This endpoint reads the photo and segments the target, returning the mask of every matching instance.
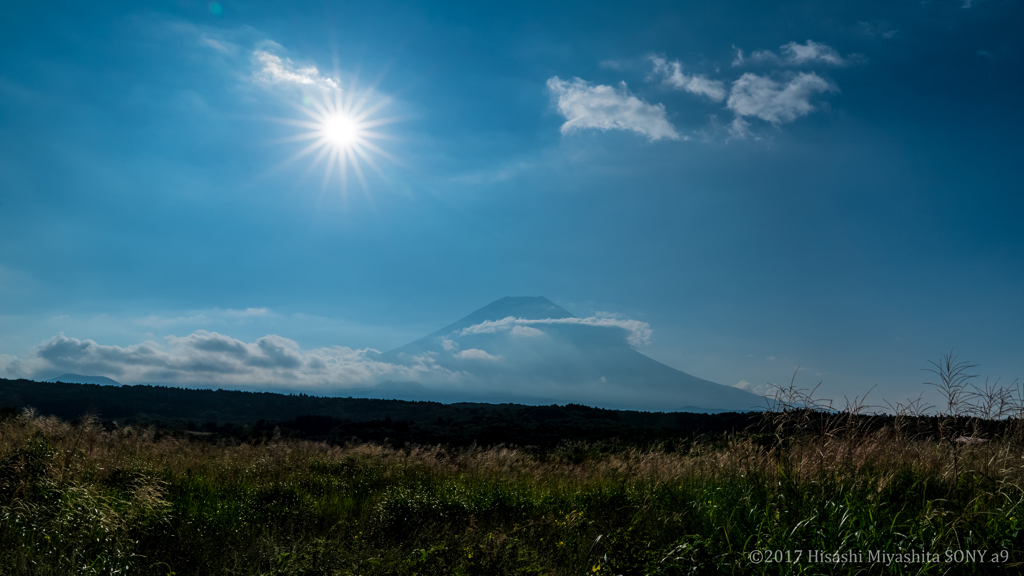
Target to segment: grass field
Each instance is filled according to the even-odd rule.
[[[899,425],[868,431],[849,429],[792,429],[796,412],[778,415],[787,433],[708,438],[678,446],[608,452],[599,445],[568,444],[544,453],[499,447],[451,450],[440,447],[396,449],[366,444],[338,446],[294,440],[248,444],[199,436],[161,437],[151,429],[104,428],[87,419],[74,424],[25,412],[0,421],[0,574],[361,574],[748,574],[833,573],[952,574],[1017,572],[1024,557],[1024,448],[1010,435],[979,444],[918,437]],[[873,553],[929,554],[921,562],[891,561]],[[850,563],[830,564],[822,553],[857,552]],[[963,554],[986,550],[985,562],[968,562]],[[760,563],[750,561],[750,553],[767,552]]]

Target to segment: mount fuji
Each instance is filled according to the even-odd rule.
[[[675,369],[643,355],[634,348],[649,337],[650,330],[645,323],[608,316],[578,318],[544,297],[506,297],[494,302],[425,337],[380,355],[379,361],[422,368],[422,386],[389,382],[376,386],[374,395],[408,399],[518,402],[532,404],[570,402],[608,408],[659,411],[751,411],[764,409],[764,398],[738,388],[713,383]]]

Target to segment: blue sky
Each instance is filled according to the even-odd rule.
[[[639,350],[685,372],[723,384],[786,382],[801,365],[800,380],[836,396],[859,394],[876,384],[875,400],[916,396],[927,376],[919,370],[951,347],[994,379],[1024,376],[1024,243],[1021,157],[1024,11],[1018,1],[598,3],[473,3],[181,2],[21,3],[7,7],[0,28],[0,374],[49,378],[69,368],[103,367],[48,352],[63,346],[114,361],[112,377],[133,381],[132,351],[143,345],[171,356],[191,335],[216,333],[251,347],[270,338],[298,354],[324,349],[349,359],[403,345],[505,295],[544,295],[582,318],[606,314],[647,324],[652,333]],[[337,86],[367,110],[367,158],[359,156],[365,186],[349,167],[347,185],[312,154],[287,162],[305,147],[302,111]]]

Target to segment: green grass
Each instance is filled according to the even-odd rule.
[[[546,454],[503,448],[450,450],[440,447],[393,449],[370,445],[332,446],[304,441],[281,441],[252,445],[153,437],[152,431],[120,428],[108,433],[89,421],[76,424],[26,414],[0,422],[0,574],[138,574],[357,575],[652,574],[994,574],[1015,572],[1024,556],[1024,450],[1015,440],[1005,439],[974,446],[905,437],[890,429],[854,435],[793,436],[782,442],[740,437],[696,443],[682,451],[634,450],[611,453],[570,445]],[[867,563],[870,550],[894,553],[982,550],[1008,553],[1008,563]],[[835,566],[806,561],[752,564],[747,555],[754,550],[803,551],[862,551],[865,563]]]

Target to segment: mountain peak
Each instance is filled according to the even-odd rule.
[[[487,321],[495,321],[510,317],[536,320],[552,318],[573,318],[572,314],[546,298],[541,296],[532,297],[528,296],[512,297],[507,296],[493,302],[481,308],[452,324],[434,333],[433,335],[442,335]]]
[[[543,296],[531,297],[526,296],[518,297],[506,296],[489,304],[473,313],[471,316],[480,315],[485,315],[491,320],[498,320],[510,316],[529,319],[564,318],[575,316]]]

